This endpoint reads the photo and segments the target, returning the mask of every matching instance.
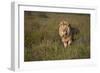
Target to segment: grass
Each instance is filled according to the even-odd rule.
[[[57,60],[74,59],[85,59],[90,58],[90,15],[88,14],[82,14],[66,13],[57,13],[41,12],[37,12],[25,11],[24,14],[24,21],[25,19],[24,26],[24,61],[35,61],[52,60]],[[58,33],[59,23],[62,19],[64,19],[68,21],[71,25],[74,29],[75,28],[79,30],[79,33],[75,34],[74,37],[75,40],[73,41],[71,45],[66,48],[64,48]]]

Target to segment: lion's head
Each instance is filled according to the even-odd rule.
[[[70,25],[66,20],[65,22],[64,20],[60,22],[59,27],[59,35],[62,37],[66,35],[67,37],[70,33],[70,29],[71,31],[70,26]]]

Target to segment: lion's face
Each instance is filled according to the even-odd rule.
[[[68,29],[69,29],[67,25],[62,25],[60,26],[62,30],[62,34],[65,35],[67,35]]]
[[[59,25],[59,34],[62,38],[64,35],[69,35],[70,31],[69,23],[65,21],[62,21]]]

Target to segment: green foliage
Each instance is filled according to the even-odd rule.
[[[90,58],[90,15],[88,14],[77,14],[65,13],[67,14],[61,13],[53,13],[35,12],[25,11],[25,15],[24,33],[24,60],[27,61],[33,61],[50,60],[55,60],[72,59],[83,59]],[[76,28],[79,29],[80,32],[74,36],[75,40],[73,41],[71,45],[66,48],[64,48],[60,38],[59,35],[58,31],[59,23],[62,19],[66,19],[71,25],[71,26]]]

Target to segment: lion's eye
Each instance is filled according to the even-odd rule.
[[[68,30],[64,29],[63,32],[66,32]]]

